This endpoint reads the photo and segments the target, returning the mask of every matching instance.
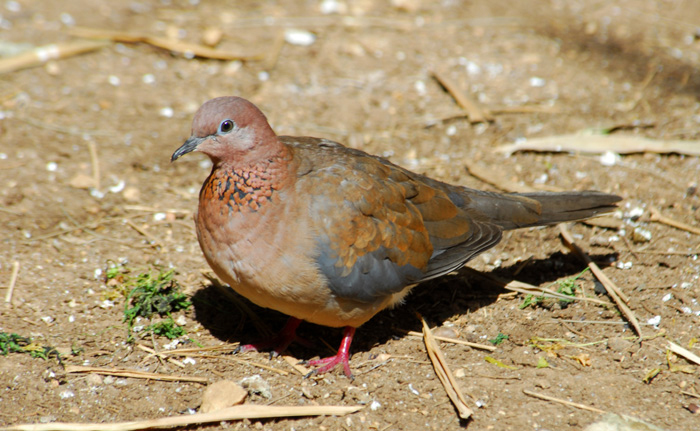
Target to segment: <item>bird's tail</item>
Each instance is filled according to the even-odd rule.
[[[547,192],[519,193],[500,195],[484,192],[485,199],[473,200],[469,206],[487,215],[491,221],[506,230],[533,226],[549,225],[558,223],[585,219],[614,211],[618,206],[614,204],[622,199],[618,196],[596,191],[584,191],[582,192]]]

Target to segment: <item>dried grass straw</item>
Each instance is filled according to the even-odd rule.
[[[419,315],[421,321],[423,326],[423,334],[427,352],[437,375],[445,389],[448,396],[455,406],[461,419],[468,419],[473,413],[471,409],[467,406],[466,400],[460,389],[458,384],[449,368],[442,352],[430,329],[424,319]]]

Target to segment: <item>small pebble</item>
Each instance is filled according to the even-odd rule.
[[[212,47],[216,46],[223,38],[223,31],[216,27],[209,27],[204,30],[202,37],[202,42],[206,45]]]
[[[606,166],[613,166],[621,160],[621,158],[619,154],[609,151],[606,152],[600,156],[600,161],[601,165]]]
[[[650,241],[652,237],[652,235],[650,231],[643,229],[639,227],[636,227],[633,232],[632,237],[633,242],[638,243],[645,243]]]
[[[607,346],[610,350],[617,352],[622,352],[631,347],[633,343],[623,338],[617,337],[612,338],[608,339]]]
[[[100,375],[92,373],[86,377],[86,382],[91,386],[97,386],[102,384],[103,383],[103,379]]]
[[[209,385],[203,393],[200,413],[207,413],[243,403],[248,394],[246,390],[235,382],[228,380],[222,380]]]
[[[655,326],[657,326],[660,324],[661,320],[661,316],[658,315],[648,319],[647,324]]]
[[[309,46],[313,44],[316,40],[316,36],[312,33],[308,31],[295,29],[288,29],[285,33],[285,41],[290,44],[300,46]]]
[[[546,82],[543,78],[535,77],[531,77],[529,82],[531,87],[544,87],[546,83]]]
[[[258,394],[267,399],[269,399],[272,397],[270,384],[259,375],[255,373],[255,375],[242,379],[239,383],[243,388],[247,389],[248,393],[253,394]]]
[[[437,336],[447,338],[458,338],[459,334],[455,327],[445,326],[441,326],[437,328],[435,328],[432,332],[434,336]]]

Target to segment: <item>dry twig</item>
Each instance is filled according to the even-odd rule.
[[[458,105],[464,109],[471,123],[480,123],[493,121],[493,117],[488,110],[481,108],[478,104],[473,101],[463,92],[458,89],[457,85],[444,75],[434,70],[431,73],[441,86],[454,98]]]
[[[27,52],[24,52],[12,57],[0,59],[0,74],[7,73],[24,69],[40,66],[48,61],[66,58],[96,50],[106,46],[111,42],[103,41],[72,41],[38,47]]]
[[[482,344],[474,343],[458,339],[445,337],[436,336],[432,336],[437,340],[457,344],[465,345],[473,348],[485,350],[490,351],[495,351],[497,347]],[[425,336],[421,333],[413,331],[407,331],[407,335],[418,337],[423,337]]]
[[[141,344],[137,344],[136,347],[151,354],[143,360],[150,358],[148,357],[154,356],[166,360],[171,363],[181,368],[185,368],[185,364],[172,358],[168,357],[167,353],[158,352],[148,347]]]
[[[662,215],[659,210],[654,207],[649,207],[650,213],[650,220],[664,224],[672,227],[699,235],[700,235],[700,228],[695,227],[682,222],[680,222]]]
[[[93,175],[93,185],[96,190],[100,190],[100,167],[99,160],[95,143],[89,140],[87,144],[89,151],[91,160]]]
[[[471,416],[473,412],[467,405],[466,400],[460,389],[458,384],[447,364],[443,354],[430,329],[423,318],[419,316],[423,326],[423,335],[428,355],[432,363],[436,373],[446,391],[448,396],[455,406],[461,419],[467,419]]]
[[[302,375],[304,376],[308,375],[312,371],[300,364],[300,360],[289,355],[282,355],[282,358],[293,368]]]
[[[573,407],[598,413],[606,413],[605,411],[589,406],[560,399],[542,394],[537,393],[527,390],[522,390],[525,394],[533,397],[545,400],[554,402]]]
[[[146,228],[142,228],[138,226],[129,219],[124,219],[124,222],[130,227],[140,234],[147,238],[150,242],[149,245],[154,248],[162,247],[164,243],[159,239],[153,235],[149,232],[148,232]]]
[[[92,373],[106,375],[154,380],[165,381],[179,381],[201,383],[205,384],[208,383],[208,379],[199,377],[179,376],[175,375],[168,375],[156,373],[143,372],[138,370],[134,370],[113,368],[106,368],[71,365],[67,365],[64,370],[68,373]]]
[[[474,275],[490,281],[499,286],[505,289],[524,294],[569,301],[574,300],[580,300],[594,303],[602,305],[611,305],[608,303],[595,298],[582,297],[565,295],[561,293],[548,289],[542,288],[519,281],[515,280],[508,282],[491,274],[483,273],[468,267],[465,267],[461,270],[467,271],[472,275]]]
[[[23,424],[0,428],[0,430],[15,431],[128,431],[158,428],[183,427],[198,424],[247,419],[256,419],[313,416],[330,415],[342,416],[359,411],[364,406],[273,406],[244,404],[206,413],[190,414],[154,419],[114,423],[58,423],[36,424]]]
[[[171,51],[193,56],[221,60],[257,60],[265,58],[265,54],[259,54],[249,55],[211,48],[207,46],[159,37],[141,33],[133,33],[93,28],[75,27],[69,30],[75,36],[94,39],[108,39],[116,42],[131,43],[145,43],[153,46]]]
[[[583,260],[606,289],[608,294],[616,304],[622,313],[627,319],[633,327],[638,336],[642,336],[641,328],[636,317],[627,304],[630,300],[620,290],[602,271],[590,258],[587,254],[584,253],[580,247],[574,243],[573,238],[564,225],[560,224],[560,231],[565,244],[572,251]]]
[[[13,269],[8,287],[5,298],[5,301],[7,304],[11,304],[13,294],[16,284],[20,267],[20,261],[14,261],[12,265],[13,265]]]
[[[672,342],[668,341],[669,345],[668,344],[668,349],[677,354],[698,365],[700,365],[700,357],[686,349]]]
[[[689,155],[700,155],[700,141],[664,140],[654,140],[636,136],[630,136],[614,134],[596,134],[592,135],[576,134],[570,134],[528,139],[517,143],[498,146],[495,151],[509,155],[518,151],[567,152],[575,152],[601,154],[610,151],[622,154],[649,152],[662,154],[669,153],[675,153]]]

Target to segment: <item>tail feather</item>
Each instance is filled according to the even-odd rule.
[[[601,214],[608,213],[614,211],[618,206],[614,204],[620,201],[621,197],[615,195],[594,191],[587,191],[583,192],[543,192],[515,194],[519,196],[539,202],[539,216],[537,220],[529,224],[524,225],[515,225],[511,227],[502,226],[507,229],[530,226],[547,225],[563,222],[573,221],[586,219]]]
[[[479,192],[479,199],[470,199],[465,205],[486,215],[490,221],[505,230],[535,226],[549,225],[564,222],[581,220],[613,211],[618,207],[614,204],[622,199],[618,196],[596,191],[585,191],[581,192],[545,192],[502,194]]]

